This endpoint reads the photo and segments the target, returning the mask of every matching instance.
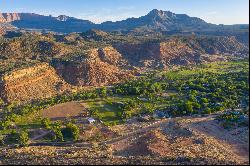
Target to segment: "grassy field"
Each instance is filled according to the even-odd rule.
[[[119,124],[123,122],[120,117],[122,113],[122,110],[114,105],[113,103],[124,102],[132,98],[130,97],[132,96],[121,96],[119,97],[113,97],[101,98],[89,100],[83,102],[89,109],[94,111],[95,112],[93,116],[98,118],[99,119],[105,123],[103,124],[110,125]]]

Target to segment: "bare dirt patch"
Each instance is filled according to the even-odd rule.
[[[42,111],[41,112],[41,116],[45,118],[49,118],[53,120],[62,119],[69,117],[75,117],[79,116],[83,114],[86,114],[87,110],[85,106],[84,105],[77,102],[69,102],[67,103],[59,104],[49,108]]]
[[[193,118],[189,117],[191,118],[174,119],[158,127],[146,132],[146,133],[135,135],[113,143],[112,147],[115,156],[136,156],[152,156],[150,157],[158,156],[170,158],[177,158],[182,157],[183,159],[192,160],[200,159],[213,160],[213,159],[224,162],[229,161],[227,162],[242,164],[247,164],[249,163],[247,159],[242,158],[242,156],[234,150],[236,145],[241,151],[245,151],[241,147],[243,146],[239,144],[228,145],[230,144],[224,142],[220,139],[211,135],[208,133],[201,133],[186,125],[187,121],[195,125],[197,119],[201,120],[202,118]],[[213,132],[220,132],[225,129],[217,129]],[[224,131],[225,136],[231,132],[225,133],[229,131]],[[249,151],[245,148],[246,151],[243,153],[247,154]],[[200,126],[206,126],[206,122]]]
[[[227,147],[227,150],[234,154],[237,158],[243,162],[245,162],[249,163],[249,128],[247,127],[239,127],[232,129],[226,129],[221,126],[215,119],[214,117],[205,117],[203,118],[194,118],[185,120],[181,120],[180,123],[191,130],[196,132],[200,134],[204,134],[213,138],[217,140],[222,146]]]
[[[98,142],[107,140],[117,137],[117,134],[111,130],[106,126],[102,125],[98,124],[100,125],[96,125],[94,126],[90,125],[86,127],[83,129],[83,133],[81,134],[80,135],[82,141],[92,142],[93,140],[94,142],[98,141]]]
[[[135,137],[136,140],[135,141],[127,139],[123,140],[120,141],[114,144],[113,147],[114,150],[117,151],[116,155],[127,156],[142,156],[155,155],[164,156],[170,150],[166,147],[168,147],[168,142],[166,138],[158,130],[154,130],[154,131],[147,132],[147,133],[137,138]]]

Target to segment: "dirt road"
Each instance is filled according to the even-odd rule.
[[[209,115],[204,117],[182,117],[166,119],[161,120],[153,122],[145,127],[129,132],[125,133],[118,137],[102,142],[98,143],[98,145],[111,145],[126,146],[138,139],[147,133],[156,129],[170,130],[172,124],[177,124],[183,130],[188,130],[195,133],[199,135],[203,135],[208,138],[212,138],[220,142],[216,146],[223,151],[228,152],[233,156],[243,163],[249,163],[249,128],[245,127],[229,130],[224,128],[219,125],[218,121],[214,120],[217,114],[213,115]],[[56,146],[69,147],[71,146],[84,148],[85,147],[91,148],[94,145],[91,143],[81,142],[77,143],[66,142],[62,143],[34,143],[30,146]],[[177,130],[173,129],[172,133],[177,133]],[[184,146],[189,146],[188,144]]]
[[[185,127],[189,128],[191,131],[195,131],[201,134],[203,134],[214,137],[215,138],[221,142],[221,144],[225,144],[225,146],[228,146],[232,148],[226,148],[238,156],[240,160],[247,162],[249,162],[249,136],[248,138],[249,132],[249,128],[247,127],[242,127],[234,129],[230,129],[230,130],[226,129],[219,125],[219,124],[214,118],[214,116],[209,116],[211,117],[194,118],[186,120],[188,122],[184,123],[183,123]]]

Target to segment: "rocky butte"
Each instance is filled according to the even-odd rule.
[[[20,15],[17,13],[0,13],[0,23],[4,23],[11,22],[18,20],[20,20]]]
[[[35,66],[20,70],[14,71],[8,74],[2,76],[0,82],[0,97],[7,102],[15,101],[19,102],[23,102],[38,99],[46,98],[59,94],[68,89],[69,90],[70,89],[70,85],[69,85],[62,79],[57,75],[55,70],[52,67],[45,63],[41,63],[36,65]]]

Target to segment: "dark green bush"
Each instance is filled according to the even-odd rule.
[[[18,132],[14,130],[9,134],[7,135],[4,141],[7,144],[18,144],[20,146],[27,146],[29,141],[29,136],[27,131],[25,130],[21,130],[23,131]]]
[[[77,141],[79,137],[79,130],[78,126],[70,122],[71,123],[66,124],[66,127],[62,129],[63,138],[66,139],[74,139],[72,140]]]

